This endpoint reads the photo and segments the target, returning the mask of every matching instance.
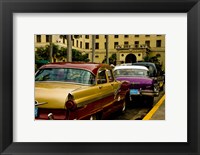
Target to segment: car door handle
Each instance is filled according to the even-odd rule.
[[[99,89],[103,88],[101,87],[103,86],[99,86]]]
[[[111,86],[115,85],[113,84],[112,82]]]

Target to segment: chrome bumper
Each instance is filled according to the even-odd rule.
[[[132,94],[129,96],[153,96],[154,97],[159,96],[159,91],[155,91],[157,92],[150,90],[140,90],[138,94]]]

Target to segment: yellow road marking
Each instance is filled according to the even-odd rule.
[[[158,109],[161,105],[165,99],[165,95],[163,95],[161,99],[159,101],[151,110],[143,119],[144,120],[150,120],[153,115]]]

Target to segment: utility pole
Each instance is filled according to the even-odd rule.
[[[49,35],[49,37],[50,49],[49,62],[51,63],[53,59],[52,56],[53,58],[53,48],[52,39],[52,35]]]
[[[109,64],[109,58],[108,54],[109,50],[108,52],[109,44],[109,35],[106,35],[106,63]]]
[[[92,62],[94,62],[95,50],[95,39],[96,35],[92,35]]]
[[[67,62],[72,62],[72,46],[71,35],[67,35]]]

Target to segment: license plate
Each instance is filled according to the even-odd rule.
[[[135,95],[139,94],[139,91],[136,89],[130,89],[130,95]]]
[[[38,117],[38,107],[35,107],[35,118]]]

